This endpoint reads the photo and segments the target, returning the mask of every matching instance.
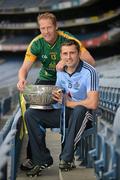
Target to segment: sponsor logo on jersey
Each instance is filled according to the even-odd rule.
[[[56,60],[57,58],[56,54],[58,53],[54,52],[50,52],[50,56],[52,60]]]
[[[75,82],[73,86],[75,89],[79,89],[80,85],[80,83],[79,82]]]
[[[44,59],[47,59],[48,58],[47,55],[42,55],[43,60]]]

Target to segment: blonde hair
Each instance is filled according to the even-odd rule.
[[[56,17],[53,13],[46,12],[46,13],[39,14],[37,18],[37,21],[39,25],[39,21],[42,19],[50,19],[55,26],[56,26],[57,22]]]

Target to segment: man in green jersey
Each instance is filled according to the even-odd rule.
[[[64,64],[62,60],[60,60],[60,48],[62,43],[69,40],[74,40],[78,42],[80,46],[81,53],[79,58],[86,61],[93,66],[95,65],[95,61],[88,51],[84,48],[80,41],[74,37],[74,36],[67,32],[65,32],[58,30],[57,22],[56,21],[56,17],[51,13],[47,12],[47,13],[40,14],[37,18],[38,24],[41,34],[34,38],[31,42],[27,49],[25,56],[24,61],[19,71],[18,76],[18,80],[19,78],[17,85],[18,90],[22,92],[27,82],[26,78],[27,78],[28,73],[33,64],[36,60],[39,60],[42,66],[41,66],[36,83],[37,84],[55,84],[56,76],[56,69],[58,70],[62,70],[64,66]],[[26,169],[31,169],[32,167],[30,148],[30,146],[27,147],[29,154],[26,161],[25,162],[22,167]]]
[[[19,80],[17,84],[18,89],[21,91],[23,90],[26,83],[26,79],[28,72],[35,61],[38,60],[41,62],[42,66],[40,70],[38,78],[41,80],[51,81],[55,81],[56,79],[56,66],[59,70],[60,69],[64,66],[62,60],[61,62],[60,59],[60,49],[61,43],[62,43],[70,39],[73,39],[80,43],[79,44],[81,48],[81,53],[80,57],[81,59],[86,61],[90,64],[94,66],[95,62],[93,58],[87,50],[82,46],[81,42],[74,37],[74,36],[67,32],[59,31],[57,25],[56,21],[56,17],[51,13],[45,13],[37,16],[38,24],[41,34],[34,38],[31,42],[27,49],[24,61],[19,71]],[[60,62],[58,65],[59,60]]]

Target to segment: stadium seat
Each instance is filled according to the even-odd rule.
[[[105,140],[105,151],[104,166],[104,171],[102,177],[103,180],[110,179],[116,179],[116,167],[117,163],[116,162],[115,149],[116,139],[116,135],[111,127],[107,127],[107,132]]]
[[[101,177],[104,170],[105,162],[104,163],[105,155],[105,139],[107,131],[107,126],[106,122],[102,121],[101,120],[98,124],[98,129],[96,141],[96,159],[94,164],[95,172],[98,177]]]
[[[115,145],[115,149],[116,163],[116,179],[120,179],[120,135],[117,135],[116,143]]]

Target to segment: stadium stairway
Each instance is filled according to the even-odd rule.
[[[59,160],[60,146],[61,148],[60,141],[60,134],[58,133],[52,132],[49,128],[47,131],[47,145],[51,151],[52,157],[53,155],[54,162],[53,166],[52,166],[48,169],[46,169],[42,171],[42,175],[38,177],[34,177],[31,179],[36,180],[38,179],[43,180],[47,180],[45,179],[54,180],[89,180],[95,180],[96,178],[94,173],[94,169],[92,168],[86,168],[82,166],[79,166],[79,163],[81,162],[76,161],[76,168],[70,171],[66,172],[61,172],[61,170],[59,170]],[[23,161],[25,158],[27,139],[27,135],[26,135],[23,142],[21,154],[20,163],[23,162]],[[20,168],[18,168],[17,177],[16,179],[19,180],[26,180],[30,178],[28,177],[27,177],[24,171],[20,170]]]

